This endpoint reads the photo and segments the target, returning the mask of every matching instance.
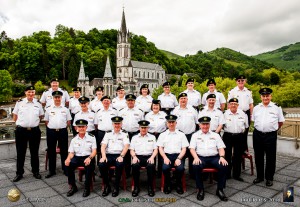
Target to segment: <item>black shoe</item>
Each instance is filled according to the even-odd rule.
[[[72,186],[70,190],[68,191],[67,196],[68,197],[72,196],[72,195],[78,191],[77,186]]]
[[[204,200],[204,190],[203,189],[199,189],[197,196],[197,200],[201,201]]]
[[[163,190],[165,194],[170,194],[171,192],[171,187],[167,186],[169,187],[164,187],[164,190]]]
[[[37,179],[41,179],[41,175],[38,173],[34,173],[33,176],[34,177]]]
[[[84,197],[86,197],[90,195],[90,190],[91,189],[88,188],[84,189],[83,196]]]
[[[228,199],[223,191],[224,190],[217,190],[216,194],[220,199],[220,200],[224,201],[228,201]]]
[[[244,182],[244,179],[240,177],[234,177],[232,178],[238,181],[243,182]]]
[[[270,187],[271,186],[273,185],[273,181],[269,180],[266,181],[266,186]]]
[[[152,187],[149,187],[148,190],[148,194],[151,198],[152,197],[156,194],[155,193]]]
[[[115,188],[112,192],[112,197],[117,197],[119,194],[119,189],[117,189]]]
[[[16,175],[14,179],[13,178],[13,182],[17,182],[23,178],[23,175]]]
[[[45,178],[49,178],[57,174],[55,173],[50,173],[46,175]]]
[[[181,186],[177,186],[176,188],[176,192],[179,194],[183,194],[184,192],[182,187]]]
[[[257,178],[253,180],[253,183],[256,184],[261,182],[265,180],[258,178]]]
[[[104,197],[108,196],[111,191],[111,189],[109,185],[107,187],[106,185],[102,194],[103,198]]]
[[[134,189],[132,193],[133,198],[134,197],[137,197],[140,191],[141,190],[137,187],[134,187]]]

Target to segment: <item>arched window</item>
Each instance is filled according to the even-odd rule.
[[[157,79],[159,79],[159,73],[157,73]]]
[[[145,78],[145,72],[143,72],[143,78]]]
[[[139,74],[138,76],[140,79],[141,75],[141,72],[139,70]]]
[[[148,80],[150,78],[149,73],[148,71]]]

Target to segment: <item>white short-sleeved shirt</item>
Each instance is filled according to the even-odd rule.
[[[206,105],[203,110],[199,111],[198,120],[200,117],[207,116],[211,118],[210,125],[210,129],[211,131],[215,131],[219,126],[220,125],[225,123],[224,116],[223,112],[220,110],[215,108],[212,110],[210,110]]]
[[[70,153],[74,153],[76,157],[77,156],[89,156],[92,152],[93,149],[97,149],[96,143],[96,139],[93,135],[86,133],[84,138],[80,138],[78,134],[72,139],[68,150]]]
[[[164,152],[170,154],[177,154],[181,152],[182,148],[190,146],[189,145],[188,141],[184,133],[176,129],[174,132],[170,132],[169,130],[164,131],[166,132],[161,133],[157,141],[157,146],[163,147],[164,148]]]
[[[69,104],[69,108],[72,114],[75,114],[81,110],[81,108],[78,98],[73,97],[71,98],[70,99]]]
[[[197,112],[192,106],[188,105],[187,104],[186,108],[180,108],[180,106],[175,107],[175,109],[170,113],[177,116],[177,123],[176,128],[182,131],[183,133],[188,134],[195,132],[196,126],[197,123],[198,125],[198,114]]]
[[[76,126],[76,121],[80,119],[84,119],[84,120],[88,121],[88,125],[87,132],[94,131],[95,129],[94,121],[95,117],[95,113],[89,110],[87,112],[83,112],[82,110],[75,114],[75,115],[73,123],[73,126]]]
[[[40,100],[41,103],[46,103],[45,107],[47,107],[54,104],[53,98],[52,96],[52,92],[53,92],[52,88],[49,89],[43,92],[42,96]],[[61,102],[62,107],[63,106],[65,106],[65,103],[70,101],[70,98],[68,92],[63,90],[60,88],[58,88],[58,91],[61,91],[63,94]]]
[[[116,110],[112,108],[108,108],[108,110],[106,110],[103,108],[96,113],[95,118],[94,124],[98,125],[98,130],[107,131],[111,131],[113,130],[113,126],[112,123],[111,118],[117,116],[117,110]]]
[[[106,133],[101,143],[101,144],[105,144],[107,145],[106,150],[106,154],[120,154],[125,146],[126,144],[130,144],[128,134],[121,131],[117,133],[113,132],[110,132]]]
[[[122,125],[122,129],[126,130],[128,132],[135,132],[139,130],[139,126],[138,122],[144,119],[144,112],[138,108],[136,107],[129,109],[131,108],[125,107],[127,108],[122,109],[118,112],[118,116],[120,116],[123,118]]]
[[[224,116],[225,122],[224,126],[224,130],[225,132],[234,133],[242,133],[246,130],[245,129],[249,127],[248,123],[248,119],[247,115],[241,110],[239,108],[235,114],[232,113],[230,109],[229,109],[225,111]]]
[[[216,96],[215,108],[221,108],[221,104],[227,103],[226,102],[226,100],[223,94],[220,92],[216,90],[212,91],[214,92],[207,91],[209,92],[204,93],[202,99],[202,105],[205,106],[207,105],[207,100],[206,100],[208,95],[211,94],[215,94]]]
[[[32,100],[34,101],[29,102],[27,98],[24,98],[16,102],[16,104],[12,113],[18,116],[16,121],[16,125],[18,125],[22,127],[35,127],[39,125],[40,121],[40,116],[44,115],[44,112],[41,104],[35,99]]]
[[[152,133],[156,132],[159,133],[164,132],[166,129],[166,118],[164,118],[168,115],[165,112],[161,111],[160,111],[156,114],[152,111],[147,114],[146,113],[145,120],[146,120],[150,122],[148,131]]]
[[[246,111],[250,109],[249,106],[251,104],[253,104],[252,92],[248,89],[245,86],[241,91],[238,86],[237,86],[230,91],[229,90],[228,97],[228,101],[232,98],[237,98],[239,102],[239,106],[238,109],[240,109],[244,111]]]
[[[118,98],[120,97],[115,97],[112,101],[112,107],[114,108],[118,111],[126,107],[127,107],[125,96],[123,99]]]
[[[44,120],[47,121],[48,121],[48,123],[47,127],[51,129],[57,129],[66,128],[67,126],[67,121],[71,121],[72,118],[71,117],[70,112],[66,107],[62,106],[56,107],[58,106],[52,105],[46,108],[46,110]]]
[[[171,93],[167,94],[163,93],[162,94],[158,96],[158,100],[162,101],[161,102],[161,108],[176,108],[174,107],[178,106],[178,102],[175,96]]]
[[[137,97],[135,104],[135,106],[142,110],[144,112],[150,112],[151,110],[151,106],[153,98],[149,95],[145,96],[145,97],[141,95]]]
[[[209,131],[205,134],[200,130],[198,131],[192,135],[189,148],[191,149],[191,148],[195,149],[196,153],[200,156],[208,157],[209,156],[214,156],[219,154],[218,149],[222,148],[226,148],[226,147],[219,134]]]
[[[185,93],[186,93],[188,97],[188,103],[189,105],[197,107],[198,106],[201,104],[201,96],[200,92],[197,92],[199,91],[192,89],[194,90],[190,90],[186,89],[186,90],[182,92]]]
[[[137,155],[152,155],[153,151],[153,150],[157,149],[155,136],[148,133],[144,136],[140,136],[142,135],[140,133],[134,136],[133,136],[130,144],[130,148],[128,149],[134,150]]]
[[[96,98],[92,100],[89,105],[89,109],[95,112],[96,114],[97,112],[97,111],[103,108],[103,105],[101,101],[96,97],[94,97]]]
[[[254,122],[254,127],[258,130],[262,132],[268,132],[277,131],[278,129],[278,122],[284,122],[285,120],[283,115],[282,108],[278,106],[272,102],[271,101],[267,107],[266,107],[261,103],[254,107],[253,112],[252,119]]]

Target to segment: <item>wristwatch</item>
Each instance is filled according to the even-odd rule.
[[[124,158],[125,157],[121,154],[120,153],[120,157]]]

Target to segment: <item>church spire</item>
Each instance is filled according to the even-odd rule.
[[[105,70],[103,78],[103,79],[107,78],[105,79],[113,79],[111,69],[109,56],[107,56],[107,58]]]
[[[84,68],[83,64],[83,60],[81,60],[81,64],[79,74],[78,81],[85,81],[86,79]]]
[[[126,34],[127,32],[126,22],[124,8],[123,9],[122,18],[121,25],[121,29],[120,27],[121,32]]]

